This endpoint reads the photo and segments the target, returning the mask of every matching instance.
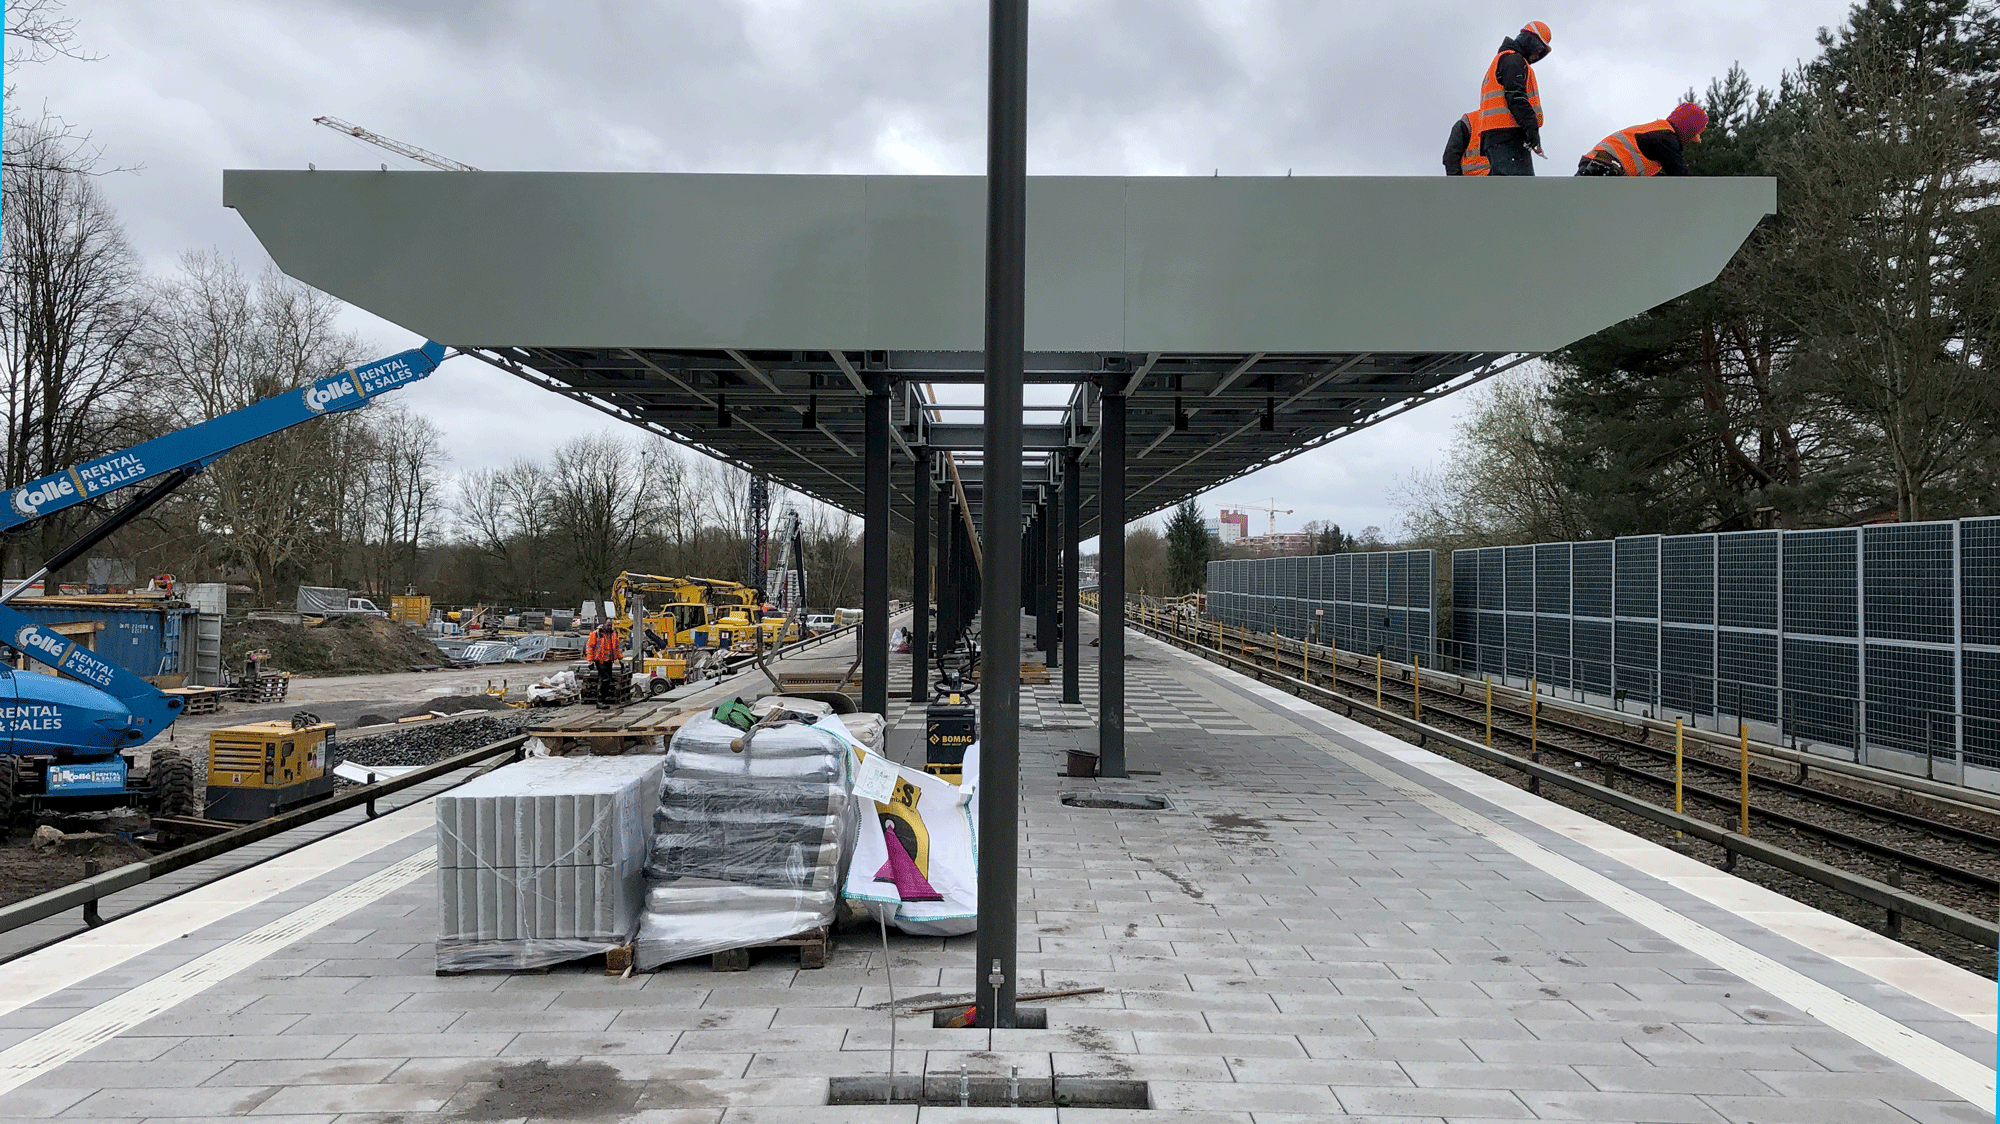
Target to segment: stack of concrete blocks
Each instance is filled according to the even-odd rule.
[[[855,829],[854,803],[850,790],[856,738],[838,724],[791,723],[745,732],[702,715],[681,727],[670,744],[662,799],[654,817],[652,851],[646,870],[646,906],[634,952],[635,964],[643,968],[808,934],[832,925]],[[878,750],[882,723],[861,721],[864,749]]]
[[[644,899],[644,867],[663,778],[663,756],[535,757],[503,767],[436,798],[440,934],[436,948],[440,972],[537,968],[604,952],[632,943]]]

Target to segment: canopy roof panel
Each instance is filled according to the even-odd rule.
[[[430,338],[475,352],[496,366],[853,511],[861,505],[861,396],[872,379],[895,387],[899,472],[932,444],[966,461],[979,442],[977,419],[920,409],[918,385],[979,381],[983,338],[984,180],[980,177],[226,171],[223,201],[239,212],[284,272]],[[1149,178],[1039,177],[1028,181],[1027,334],[1029,381],[1072,385],[1069,410],[1029,414],[1028,479],[1046,481],[1063,448],[1094,454],[1094,405],[1102,387],[1129,393],[1131,513],[1139,516],[1472,382],[1516,358],[1555,349],[1711,281],[1776,199],[1771,179]]]

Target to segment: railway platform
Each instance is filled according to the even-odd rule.
[[[249,1119],[300,1124],[445,1124],[456,1121],[925,1121],[1463,1124],[1542,1119],[1641,1124],[1967,1124],[1994,1119],[1994,983],[1136,633],[1128,635],[1128,779],[1082,780],[1058,776],[1068,749],[1094,746],[1094,668],[1085,673],[1083,706],[1061,705],[1058,686],[1023,686],[1021,991],[1105,989],[1045,1003],[1047,1030],[979,1030],[933,1028],[928,1014],[892,1019],[891,1005],[929,1006],[966,996],[975,982],[970,938],[919,939],[852,929],[819,971],[770,954],[742,973],[713,973],[705,960],[621,979],[588,964],[514,975],[435,976],[430,806],[417,804],[0,966],[0,1119],[142,1121]],[[1152,1109],[828,1106],[829,1079],[889,1072],[902,1074],[1104,1078],[1144,1082]],[[892,752],[917,754],[906,680],[891,686]],[[1160,797],[1167,808],[1102,807],[1131,797]]]

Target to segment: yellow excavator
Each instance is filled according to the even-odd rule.
[[[692,656],[696,664],[706,662],[710,654],[694,652],[696,637],[727,604],[742,604],[744,592],[754,601],[755,591],[736,583],[711,579],[630,573],[619,574],[610,590],[615,613],[613,625],[628,645],[633,621],[633,594],[643,595],[646,655],[640,667],[651,681],[653,694],[661,693],[688,680]]]

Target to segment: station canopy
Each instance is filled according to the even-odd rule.
[[[890,393],[898,517],[906,520],[912,468],[930,456],[981,505],[985,181],[982,177],[265,171],[226,171],[223,192],[285,273],[419,334],[475,354],[498,369],[850,512],[863,507],[863,394]],[[1098,457],[1098,403],[1106,391],[1127,396],[1127,509],[1135,519],[1405,411],[1642,312],[1711,281],[1776,201],[1772,179],[1286,178],[1031,177],[1027,199],[1025,503],[1047,498],[1072,450],[1087,477]],[[1086,482],[1085,535],[1094,534],[1094,487]]]

